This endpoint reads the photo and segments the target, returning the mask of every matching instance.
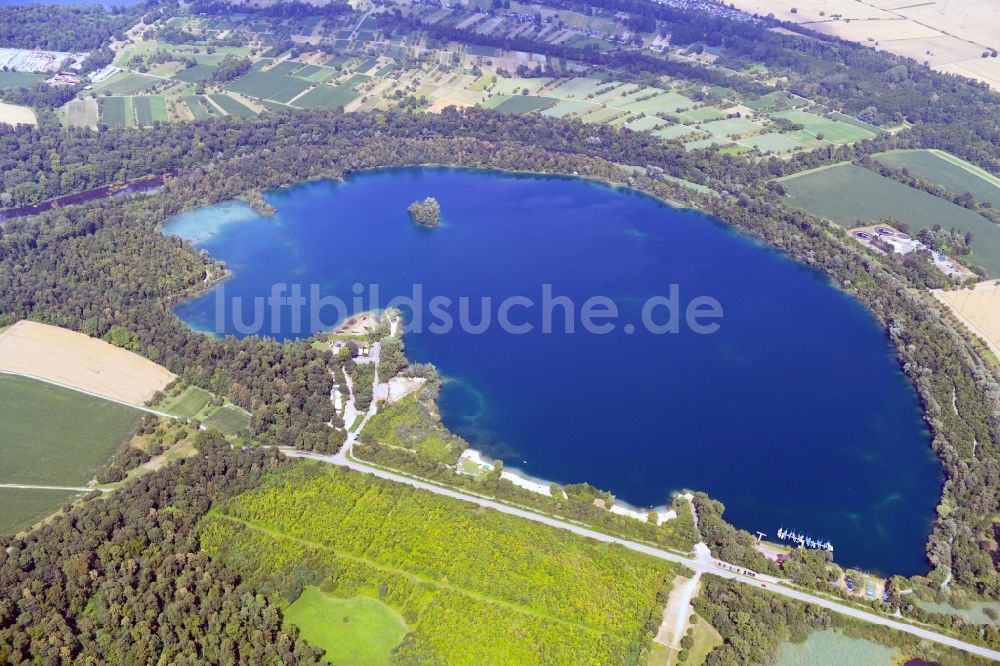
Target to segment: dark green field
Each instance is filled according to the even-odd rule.
[[[29,527],[56,510],[78,494],[72,491],[37,489],[22,489],[0,488],[0,534],[12,534]]]
[[[204,81],[210,80],[218,68],[213,65],[199,63],[189,68],[180,71],[172,77],[176,80],[189,83],[198,83]]]
[[[109,127],[125,127],[130,125],[129,119],[127,114],[128,110],[125,98],[120,97],[99,98],[101,122]]]
[[[85,485],[115,450],[129,437],[140,412],[132,408],[32,379],[0,374],[0,457],[4,462],[0,470],[0,483],[75,486]]]
[[[345,106],[355,99],[360,96],[352,87],[344,85],[335,86],[331,85],[321,85],[304,95],[295,102],[295,106],[306,108],[324,108],[333,109]]]
[[[252,97],[272,100],[280,102],[287,102],[310,87],[310,82],[290,76],[291,72],[298,69],[299,65],[292,63],[281,63],[267,71],[261,71],[258,66],[246,75],[230,83],[226,89]]]
[[[258,115],[253,110],[228,95],[222,94],[209,95],[210,99],[223,109],[226,113],[233,116],[245,117]]]
[[[494,110],[504,113],[522,114],[545,109],[555,105],[559,100],[552,98],[542,97],[527,95],[516,95],[505,100],[496,106]]]
[[[29,87],[46,79],[45,75],[31,73],[19,72],[12,72],[0,71],[0,90],[10,88]]]
[[[948,201],[881,176],[866,168],[850,164],[841,164],[781,179],[791,203],[812,214],[849,228],[865,225],[887,217],[906,223],[912,232],[938,224],[945,228],[955,228],[961,233],[968,231],[973,235],[972,245],[974,252],[969,259],[983,267],[992,276],[1000,276],[1000,228],[974,212],[953,204]]]

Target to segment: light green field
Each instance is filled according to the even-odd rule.
[[[701,134],[700,130],[696,128],[684,125],[671,125],[657,130],[652,133],[663,139],[668,140],[676,139],[696,134]]]
[[[552,81],[552,79],[546,78],[504,78],[502,77],[498,79],[494,92],[505,95],[513,95],[520,94],[522,89],[527,89],[530,95],[536,93],[539,89]]]
[[[685,143],[684,145],[686,150],[690,151],[708,148],[714,146],[724,146],[729,145],[732,143],[724,138],[712,137],[711,138],[701,139]]]
[[[547,94],[554,97],[566,99],[581,99],[594,92],[604,84],[600,80],[591,78],[573,78],[548,91]]]
[[[70,491],[39,489],[22,489],[0,488],[0,534],[13,534],[29,527],[57,510],[64,504],[72,499],[77,493]]]
[[[129,437],[140,412],[132,408],[32,379],[0,374],[0,458],[4,461],[0,471],[0,482],[7,483],[72,486],[81,486],[86,484],[114,451]]]
[[[104,97],[97,100],[100,113],[100,121],[109,127],[137,127],[135,100],[146,98],[123,97]],[[148,107],[151,114],[152,107]]]
[[[954,194],[970,193],[978,203],[989,203],[996,208],[1000,208],[1000,178],[992,175],[980,168],[945,151],[920,149],[893,151],[874,155],[877,161],[890,167],[898,169],[907,169],[910,174],[936,183]]]
[[[920,190],[914,189],[860,166],[844,163],[797,174],[779,180],[788,194],[791,203],[817,216],[849,228],[865,225],[886,217],[905,222],[913,233],[940,223],[944,228],[956,228],[960,233],[971,232],[973,253],[967,258],[983,267],[990,276],[1000,276],[1000,228],[974,212]]]
[[[330,596],[314,586],[308,586],[294,603],[285,610],[285,620],[299,628],[303,637],[312,644],[325,650],[324,659],[335,666],[384,666],[390,662],[393,649],[400,644],[409,630],[403,617],[397,612],[377,599],[362,596],[346,599]]]
[[[552,98],[531,96],[532,95],[515,95],[502,100],[499,104],[492,107],[497,111],[503,113],[522,114],[545,109],[556,104],[558,101]]]
[[[585,122],[599,124],[607,123],[628,113],[620,108],[610,107],[598,107],[584,114],[580,114],[578,117]]]
[[[800,644],[785,643],[780,646],[779,653],[775,666],[802,666],[807,664],[811,666],[893,666],[897,651],[866,640],[850,638],[833,629],[812,633],[805,642]]]
[[[295,101],[295,105],[304,108],[323,108],[334,109],[345,106],[360,96],[350,85],[321,85],[301,96]]]
[[[780,133],[769,133],[738,140],[741,145],[757,148],[764,152],[773,152],[780,153],[800,149],[805,147],[802,143]]]
[[[236,406],[227,404],[220,407],[209,415],[203,419],[203,423],[207,426],[218,430],[224,435],[228,437],[232,437],[236,435],[243,429],[249,426],[251,416]]]
[[[696,614],[692,614],[692,621],[697,620],[694,624],[692,636],[694,643],[689,652],[688,658],[686,662],[686,666],[701,666],[705,661],[709,653],[716,647],[723,643],[723,639],[716,629],[707,621]]]
[[[142,96],[132,98],[132,101],[138,126],[143,127],[151,126],[154,122],[167,122],[166,102],[162,96]]]
[[[542,111],[542,115],[553,117],[564,117],[572,113],[581,113],[586,112],[596,107],[596,105],[580,100],[564,101]]]
[[[667,121],[666,121],[654,116],[646,116],[644,117],[634,118],[629,122],[623,123],[623,126],[636,131],[653,130],[667,124]]]
[[[166,412],[185,418],[192,418],[208,405],[212,398],[212,394],[206,390],[193,386],[188,386],[177,396],[164,401],[159,408]]]
[[[754,132],[762,129],[761,125],[746,118],[728,118],[701,124],[699,128],[715,136],[731,138],[736,136]]]
[[[708,106],[698,108],[689,110],[679,115],[679,119],[685,123],[698,123],[725,118],[726,113],[719,108]]]
[[[796,110],[787,110],[774,113],[773,117],[786,119],[804,126],[805,131],[817,136],[822,136],[823,140],[836,144],[845,144],[873,137],[874,133],[856,125],[823,117],[812,113]]]

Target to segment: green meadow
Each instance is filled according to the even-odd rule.
[[[298,627],[306,640],[325,651],[324,659],[335,666],[383,666],[390,663],[393,651],[402,641],[408,631],[405,619],[396,611],[384,603],[372,597],[361,596],[345,599],[332,596],[313,586],[305,588],[297,600],[285,610],[285,621]]]

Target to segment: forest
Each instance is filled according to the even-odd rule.
[[[0,662],[63,664],[90,663],[212,663],[321,664],[318,652],[298,638],[296,630],[283,628],[279,606],[238,575],[207,556],[198,545],[198,522],[208,511],[213,501],[254,487],[268,471],[286,464],[280,454],[262,449],[242,453],[217,436],[202,432],[195,435],[201,455],[148,474],[106,499],[93,496],[22,539],[0,538]]]
[[[133,25],[157,3],[137,3],[127,8],[116,8],[106,9],[99,4],[61,5],[27,4],[21,5],[8,4],[0,5],[0,47],[35,49],[69,52],[83,52],[97,50]]]

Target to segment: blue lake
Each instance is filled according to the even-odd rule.
[[[316,285],[318,296],[341,298],[352,312],[370,308],[371,284],[379,285],[378,307],[422,285],[421,332],[406,333],[407,352],[413,360],[434,363],[447,381],[439,402],[445,424],[477,447],[530,474],[564,483],[586,481],[640,507],[664,504],[677,489],[701,489],[727,504],[726,518],[740,527],[773,535],[783,525],[834,542],[837,562],[906,575],[927,572],[924,548],[940,490],[941,470],[933,455],[915,391],[902,373],[885,334],[868,312],[820,275],[698,213],[674,209],[645,196],[580,180],[449,169],[405,169],[368,172],[339,183],[310,183],[266,194],[278,216],[266,219],[239,202],[212,207],[170,220],[164,231],[184,236],[228,263],[235,274],[211,292],[177,307],[177,314],[195,329],[244,335],[254,318],[253,299],[271,294],[273,284]],[[682,321],[678,333],[656,334],[642,326],[642,309],[649,298],[669,295],[676,284],[678,311],[702,295],[716,299],[723,313],[717,333],[698,334]],[[280,339],[305,336],[334,324],[336,309],[328,306],[317,322],[304,315],[297,327],[291,308],[262,311],[262,332]],[[467,320],[482,321],[482,297],[490,297],[491,324],[482,332],[427,330],[444,319],[428,312],[434,296],[453,299],[445,313],[459,322],[461,297],[470,297]],[[583,303],[592,296],[608,296],[619,309],[610,333],[585,332],[580,321]],[[434,230],[419,228],[408,219],[407,205],[431,195],[441,203],[442,224]],[[575,332],[565,332],[565,309],[549,304],[556,331],[544,332],[543,287],[573,303]],[[500,302],[513,295],[529,298],[506,311],[512,324],[533,324],[528,333],[505,332],[497,323]],[[668,318],[666,305],[652,311],[657,324]],[[231,316],[235,296],[241,299],[241,321]]]

